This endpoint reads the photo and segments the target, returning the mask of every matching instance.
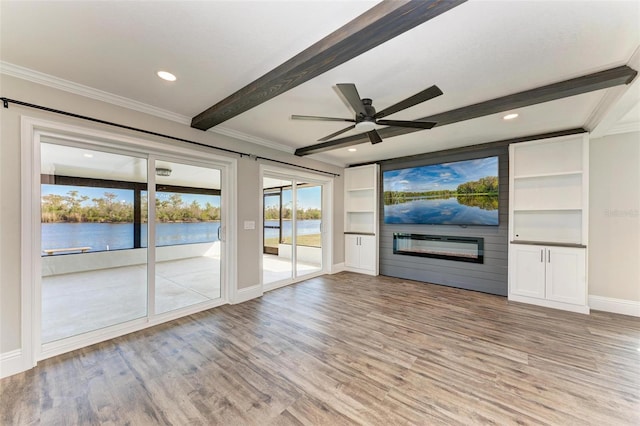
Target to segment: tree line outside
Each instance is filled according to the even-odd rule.
[[[317,208],[300,208],[296,210],[297,220],[322,220],[321,210]],[[317,233],[318,234],[298,235],[295,242],[300,246],[321,247],[321,234]],[[280,216],[280,208],[276,206],[270,206],[264,208],[264,219],[278,221]],[[264,245],[272,247],[277,247],[279,243],[292,244],[292,239],[291,235],[284,235],[282,241],[278,241],[278,238],[265,238]],[[282,207],[282,220],[292,220],[292,209],[286,205]]]
[[[321,210],[317,208],[300,208],[296,210],[296,214],[297,220],[318,220],[322,218]],[[265,220],[279,220],[280,216],[280,209],[276,206],[265,207],[264,216]],[[292,208],[284,206],[282,209],[282,220],[292,220]]]
[[[469,202],[470,197],[483,196],[495,197],[497,199],[499,193],[498,180],[498,176],[487,176],[475,181],[466,182],[461,184],[454,190],[444,190],[422,191],[417,192],[413,191],[385,191],[383,195],[385,205],[389,205],[403,203],[413,199],[428,198],[432,199],[458,197],[459,201],[464,198]]]
[[[50,194],[42,196],[41,209],[41,219],[43,223],[67,222],[120,223],[132,223],[134,219],[133,203],[117,199],[117,195],[111,192],[105,192],[102,198],[91,198],[85,195],[80,195],[78,190],[70,190],[66,195]],[[164,199],[156,198],[156,220],[160,222],[193,222],[220,221],[220,208],[208,202],[202,207],[197,200],[187,205],[183,201],[180,193],[165,193],[169,196]],[[147,222],[147,198],[144,194],[141,198],[141,208],[142,222]]]

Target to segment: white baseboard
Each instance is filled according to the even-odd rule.
[[[533,297],[517,295],[518,294],[508,293],[508,300],[516,302],[536,305],[554,309],[556,309],[583,314],[590,314],[590,306],[580,305],[573,304],[544,299]]]
[[[0,354],[0,379],[25,371],[24,362],[21,348],[11,351]]]
[[[367,269],[363,269],[345,266],[343,271],[347,271],[362,274],[374,276],[378,276],[379,275],[378,270],[374,271]]]
[[[622,299],[618,299],[600,296],[591,295],[588,297],[590,309],[620,314],[638,317],[640,317],[640,301],[635,301]]]
[[[341,272],[345,270],[345,266],[344,263],[339,263],[337,264],[333,264],[331,267],[330,274],[335,274]]]
[[[231,304],[237,304],[242,303],[255,298],[261,297],[263,294],[263,289],[261,285],[257,284],[258,285],[251,286],[246,288],[238,289],[235,295],[234,300],[231,301]]]

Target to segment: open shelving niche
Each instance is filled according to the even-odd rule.
[[[588,174],[588,147],[585,136],[579,135],[566,138],[556,138],[547,140],[515,144],[511,148],[512,153],[510,165],[511,173],[510,197],[511,203],[511,228],[510,237],[512,242],[531,242],[587,246]]]

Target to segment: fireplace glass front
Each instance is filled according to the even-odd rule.
[[[427,235],[419,234],[398,233],[394,233],[393,242],[393,254],[427,257],[458,261],[477,263],[483,263],[484,252],[483,248],[484,244],[484,238],[468,237]]]

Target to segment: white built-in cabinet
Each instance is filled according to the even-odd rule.
[[[375,271],[376,267],[376,246],[377,244],[375,236],[363,235],[345,234],[345,265],[354,270],[363,271]]]
[[[516,244],[512,248],[512,285],[510,292],[515,295],[540,299],[583,307],[586,302],[586,276],[585,249],[579,248],[557,246],[523,245]],[[582,309],[570,309],[573,310],[582,311]]]
[[[352,271],[374,275],[378,275],[378,184],[379,168],[377,164],[361,166],[345,169],[345,269]]]
[[[588,135],[581,135],[510,144],[509,187],[509,299],[517,301],[588,314],[587,293],[588,194]]]

